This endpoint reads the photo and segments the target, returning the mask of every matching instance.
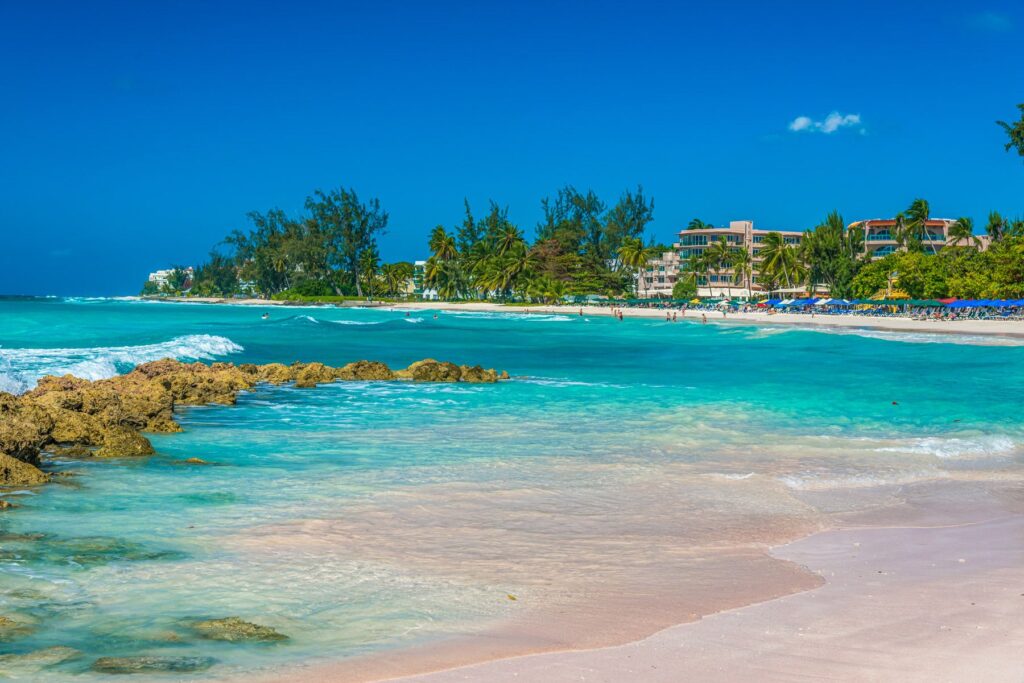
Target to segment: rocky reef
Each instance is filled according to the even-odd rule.
[[[393,370],[381,362],[361,360],[337,368],[318,363],[270,364],[184,363],[170,358],[138,365],[132,372],[108,379],[92,381],[67,375],[43,377],[32,391],[20,396],[0,392],[0,486],[32,486],[46,483],[51,477],[39,468],[41,452],[74,457],[118,458],[153,454],[152,444],[142,433],[174,433],[182,430],[174,418],[175,406],[218,404],[233,405],[240,391],[252,389],[259,383],[286,384],[307,388],[334,381],[396,381],[492,383],[508,378],[508,373],[428,359],[416,362],[404,369]]]

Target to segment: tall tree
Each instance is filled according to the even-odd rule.
[[[652,255],[650,248],[644,245],[643,240],[638,237],[627,237],[619,248],[618,257],[623,266],[631,272],[638,291],[642,283],[646,293],[646,278],[643,274]]]
[[[710,268],[715,274],[718,281],[722,281],[721,274],[722,271],[731,267],[734,252],[723,235],[705,250],[704,255]],[[727,295],[731,295],[731,278],[727,278],[726,283]]]
[[[699,218],[692,218],[687,225],[687,230],[692,230],[709,228],[714,227],[710,224],[705,222]]]
[[[761,261],[759,271],[764,280],[771,280],[788,288],[792,287],[801,272],[796,253],[792,246],[786,243],[780,232],[769,232],[765,237],[760,250]]]
[[[932,254],[936,253],[936,248],[927,224],[930,219],[930,206],[926,199],[915,198],[905,213],[906,220],[905,229],[909,237],[908,250],[923,250],[925,243],[930,249]]]
[[[366,203],[360,202],[354,190],[341,188],[326,193],[317,189],[312,196],[307,198],[306,205],[319,231],[326,236],[331,261],[338,267],[346,271],[354,281],[358,297],[363,297],[361,267],[365,252],[376,248],[376,236],[386,230],[389,215],[381,209],[379,200],[375,198]]]
[[[804,276],[811,292],[816,284],[825,284],[834,297],[848,297],[850,293],[850,284],[864,261],[862,256],[864,240],[863,228],[855,227],[846,230],[842,216],[834,210],[827,216],[826,220],[811,230],[806,230],[797,253],[804,266]]]
[[[477,222],[474,219],[468,199],[464,199],[464,206],[465,214],[464,219],[461,225],[458,229],[457,238],[457,242],[458,250],[463,253],[468,253],[482,238],[482,226]]]
[[[733,272],[733,282],[744,287],[747,291],[747,296],[749,296],[752,285],[753,265],[752,258],[749,251],[745,248],[732,252],[730,261]]]
[[[1016,105],[1020,113],[1020,119],[1012,123],[1001,121],[996,122],[999,126],[1003,128],[1008,137],[1008,141],[1005,145],[1005,151],[1016,149],[1019,156],[1024,157],[1024,103]]]
[[[986,234],[990,237],[993,242],[997,242],[1003,239],[1008,230],[1008,221],[1002,217],[1000,213],[996,211],[992,211],[989,215],[986,227]]]
[[[980,243],[980,239],[974,234],[974,227],[973,220],[969,217],[960,217],[949,227],[948,234],[947,246],[962,246],[973,246],[977,247]]]
[[[614,257],[627,238],[642,238],[647,224],[653,220],[654,203],[653,198],[648,201],[644,196],[642,186],[638,186],[635,193],[628,190],[620,197],[618,201],[609,211],[605,219],[603,245],[607,256]]]

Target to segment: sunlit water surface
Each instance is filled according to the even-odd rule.
[[[152,436],[157,456],[116,461],[53,461],[50,469],[76,474],[44,489],[0,493],[22,508],[0,513],[0,612],[32,621],[33,631],[0,643],[0,654],[22,654],[57,644],[84,653],[44,673],[47,679],[99,677],[88,669],[99,656],[208,657],[215,661],[206,675],[242,672],[321,658],[341,658],[472,630],[543,602],[570,598],[574,586],[623,583],[661,566],[685,577],[686,563],[709,549],[755,547],[822,528],[829,515],[897,501],[901,487],[933,482],[978,487],[1019,486],[1024,438],[1019,398],[1024,390],[1024,348],[916,335],[821,331],[563,316],[317,308],[257,308],[82,299],[0,300],[0,390],[24,391],[42,374],[68,372],[97,379],[161,357],[262,362],[381,360],[398,367],[426,356],[508,370],[515,379],[498,385],[341,383],[311,389],[260,387],[231,406],[181,410],[182,434]],[[239,644],[201,640],[188,627],[190,620],[240,615],[289,635],[288,642]],[[183,465],[188,457],[203,458],[210,466]]]

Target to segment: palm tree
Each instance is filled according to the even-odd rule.
[[[435,257],[441,261],[446,261],[454,259],[458,256],[455,237],[447,233],[443,226],[438,225],[432,230],[428,244]]]
[[[381,265],[380,275],[384,288],[385,294],[393,296],[398,295],[403,289],[406,283],[412,274],[412,269],[409,263],[395,263]]]
[[[794,280],[800,272],[795,251],[791,245],[787,244],[781,234],[777,232],[772,232],[765,235],[760,251],[761,258],[760,271],[769,280],[783,284],[788,288],[792,287]]]
[[[499,234],[495,245],[496,251],[499,255],[504,255],[515,246],[524,242],[522,233],[515,225],[508,224],[503,231]]]
[[[1024,104],[1018,104],[1017,106],[1021,113],[1021,119],[1011,124],[1003,121],[997,121],[996,123],[1003,128],[1010,140],[1005,144],[1005,150],[1008,151],[1015,148],[1020,156],[1024,157]]]
[[[705,229],[713,227],[712,225],[705,222],[698,218],[694,218],[689,221],[687,226],[687,230]]]
[[[753,267],[752,258],[749,251],[745,248],[734,252],[731,257],[731,265],[734,271],[734,282],[745,286],[749,297],[752,284],[751,280]]]
[[[969,217],[959,217],[949,228],[948,233],[947,246],[957,246],[962,242],[966,242],[966,247],[971,245],[978,246],[981,240],[974,234],[974,227],[973,220]]]
[[[911,243],[922,243],[927,242],[933,254],[937,251],[928,229],[927,223],[930,219],[930,207],[928,202],[924,199],[920,198],[916,198],[911,204],[905,213],[905,229],[908,235],[911,239]]]
[[[733,253],[725,237],[721,236],[718,240],[706,249],[704,254],[708,261],[709,266],[713,269],[716,275],[719,275],[722,269],[729,267],[732,261]],[[729,279],[726,282],[727,296],[731,296],[730,285]]]
[[[645,246],[641,238],[636,238],[625,238],[621,246],[618,251],[619,258],[624,267],[629,268],[634,274],[634,279],[642,282],[646,291],[646,277],[643,276],[643,272],[652,256],[651,249]]]
[[[989,215],[986,227],[986,232],[993,242],[999,241],[1005,237],[1008,230],[1008,221],[1001,216],[998,211],[992,211]]]
[[[708,278],[708,261],[703,252],[692,254],[688,259],[686,271],[694,281],[695,289],[699,289],[701,282],[702,276],[706,284],[710,286],[710,281]]]

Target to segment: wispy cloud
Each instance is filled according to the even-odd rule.
[[[822,120],[815,120],[807,116],[798,116],[789,123],[788,129],[793,132],[803,132],[831,134],[845,128],[851,128],[865,133],[860,114],[842,114],[837,111],[833,111]]]
[[[975,30],[993,32],[1005,32],[1013,30],[1014,24],[1012,20],[1006,15],[991,11],[985,11],[971,15],[968,19],[968,25]]]

